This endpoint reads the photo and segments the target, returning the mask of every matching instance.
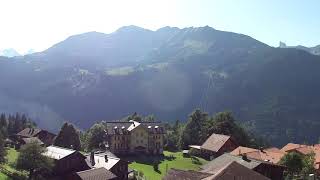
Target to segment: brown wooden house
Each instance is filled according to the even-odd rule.
[[[275,164],[268,162],[252,159],[245,156],[236,156],[226,153],[222,155],[211,161],[207,164],[201,167],[202,171],[201,172],[214,174],[228,164],[232,162],[236,162],[244,166],[273,180],[282,180],[283,178],[283,173],[286,167]]]
[[[86,160],[88,165],[90,165],[91,168],[104,168],[108,170],[114,174],[120,179],[126,180],[127,178],[128,180],[128,162],[121,159],[116,156],[112,153],[108,151],[104,152],[92,153],[91,154],[87,156]]]
[[[210,171],[210,173],[204,172],[178,170],[174,169],[171,169],[168,173],[163,179],[166,180],[270,180],[269,178],[262,175],[234,161],[227,164],[219,169],[216,169],[216,171]]]
[[[117,157],[109,151],[103,152],[93,152],[89,155],[84,155],[77,151],[69,149],[59,147],[55,146],[49,146],[44,154],[46,156],[50,158],[55,160],[55,165],[53,171],[51,175],[52,179],[66,179],[84,177],[87,175],[90,176],[94,176],[97,172],[101,173],[109,171],[113,174],[119,179],[123,179],[124,180],[128,178],[128,162],[124,161]],[[93,169],[105,168],[107,171],[103,170],[95,171],[87,171]],[[81,173],[83,176],[79,176],[77,173],[85,170],[85,174]]]
[[[49,146],[53,144],[54,140],[54,139],[56,136],[56,135],[48,131],[40,129],[34,128],[25,128],[25,129],[16,134],[15,138],[18,143],[25,142],[31,142],[31,139],[29,140],[27,140],[28,138],[36,138],[40,140],[45,146]]]
[[[200,146],[200,152],[201,156],[207,159],[212,159],[221,155],[225,153],[225,152],[229,152],[237,148],[238,146],[237,142],[231,137],[226,135],[218,134],[213,134],[202,144],[204,145]]]

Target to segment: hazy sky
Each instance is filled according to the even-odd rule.
[[[7,48],[15,48],[20,52],[24,52],[31,48],[39,51],[43,50],[64,39],[71,35],[91,31],[96,31],[109,33],[124,25],[135,25],[154,30],[164,26],[175,26],[180,28],[194,26],[203,26],[208,25],[217,29],[241,33],[249,35],[261,41],[273,46],[277,46],[280,40],[285,42],[289,45],[295,45],[300,44],[308,46],[320,45],[320,0],[175,0],[80,0],[0,0],[0,49]]]

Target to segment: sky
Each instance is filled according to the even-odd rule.
[[[72,35],[92,31],[110,33],[116,30],[120,27],[128,25],[134,25],[153,30],[166,26],[172,26],[181,28],[194,26],[195,27],[204,26],[208,25],[219,30],[230,31],[245,34],[272,46],[278,46],[280,40],[289,45],[297,45],[314,46],[320,44],[320,40],[319,36],[320,32],[320,0],[274,0],[0,0],[0,49],[9,48],[15,48],[18,52],[23,53],[31,49],[38,51],[44,50]]]

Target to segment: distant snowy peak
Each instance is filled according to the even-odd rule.
[[[10,57],[21,56],[21,54],[19,54],[16,50],[12,48],[7,48],[9,49],[1,49],[0,52],[0,56]]]

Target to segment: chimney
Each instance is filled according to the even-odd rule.
[[[90,158],[91,165],[94,166],[95,164],[94,151],[91,151]]]
[[[108,162],[108,158],[107,154],[103,157],[105,158],[105,162]]]
[[[243,160],[249,162],[249,159],[248,159],[246,154],[242,154],[241,156]]]

